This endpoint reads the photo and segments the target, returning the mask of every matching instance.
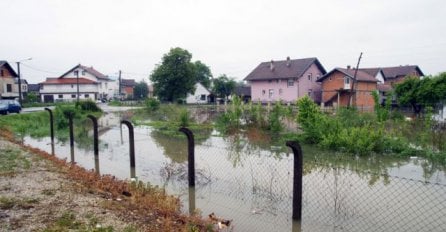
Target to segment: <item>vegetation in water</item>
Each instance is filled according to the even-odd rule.
[[[78,143],[85,143],[92,142],[86,137],[87,129],[84,125],[91,125],[91,120],[86,117],[89,114],[99,117],[102,113],[99,107],[92,101],[82,101],[75,104],[57,104],[53,111],[54,127],[55,137],[62,141],[66,141],[69,137],[69,129],[68,131],[69,123],[68,116],[73,114],[73,122],[75,129],[74,131],[76,139]],[[45,137],[50,135],[50,122],[49,113],[45,111],[41,112],[36,112],[24,114],[11,115],[0,117],[0,128],[6,130],[13,132],[22,138],[27,135],[38,138]]]

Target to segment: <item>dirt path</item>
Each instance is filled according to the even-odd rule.
[[[142,183],[127,183],[110,176],[100,176],[76,166],[66,165],[65,161],[60,160],[37,149],[25,148],[6,140],[0,136],[0,231],[43,231],[47,232],[60,231],[95,231],[99,232],[122,231],[126,232],[141,231],[207,231],[212,230],[208,223],[203,221],[199,216],[193,217],[182,215],[179,209],[179,200],[167,195],[161,190],[146,186]]]

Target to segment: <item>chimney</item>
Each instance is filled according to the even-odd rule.
[[[270,70],[273,71],[274,69],[274,62],[275,61],[271,60],[270,65]]]
[[[349,65],[347,65],[347,69],[350,69],[352,67]]]
[[[290,62],[290,57],[288,56],[287,55],[286,62],[287,60],[286,65],[288,67],[290,67],[291,63]]]

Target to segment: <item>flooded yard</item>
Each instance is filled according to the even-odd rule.
[[[167,136],[148,126],[135,126],[135,151],[136,167],[134,171],[138,180],[162,187],[169,193],[180,197],[185,212],[199,212],[205,217],[212,213],[222,218],[232,220],[231,225],[235,231],[446,231],[446,184],[445,167],[417,157],[403,158],[392,158],[381,156],[354,158],[348,155],[328,152],[309,146],[303,146],[304,161],[302,222],[295,222],[291,219],[292,209],[293,175],[293,154],[289,148],[256,141],[244,135],[223,136],[216,131],[210,131],[206,137],[196,142],[195,152],[196,184],[195,188],[189,188],[187,178],[187,136]],[[110,174],[122,179],[130,179],[129,134],[126,126],[121,127],[119,123],[123,115],[119,113],[108,113],[99,120],[100,131],[99,162],[95,164],[92,144],[76,144],[72,153],[68,142],[56,141],[54,148],[54,155],[72,161],[88,169],[98,169],[101,174]],[[24,137],[24,143],[52,153],[51,141],[49,137],[39,139]]]

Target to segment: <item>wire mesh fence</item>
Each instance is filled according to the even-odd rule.
[[[298,227],[291,221],[293,195],[293,157],[292,153],[270,152],[259,149],[247,149],[248,144],[236,144],[232,147],[217,147],[210,144],[203,144],[196,147],[196,166],[198,175],[205,176],[206,184],[198,184],[196,196],[197,208],[202,208],[214,213],[228,219],[233,219],[233,230],[238,231],[365,231],[446,231],[446,185],[401,177],[331,166],[304,160],[303,194],[302,221]],[[309,171],[306,165],[316,167]]]

